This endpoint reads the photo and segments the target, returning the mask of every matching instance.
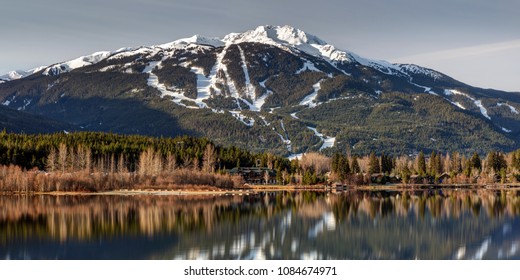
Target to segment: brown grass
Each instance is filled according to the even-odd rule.
[[[66,172],[51,172],[49,173],[36,170],[26,171],[17,166],[0,166],[0,192],[53,192],[57,191],[70,192],[93,192],[126,189],[176,189],[180,188],[199,189],[228,189],[242,186],[241,178],[228,175],[217,174],[188,169],[177,169],[171,172],[162,172],[158,175],[143,175],[132,172],[98,172],[90,173],[86,171]]]

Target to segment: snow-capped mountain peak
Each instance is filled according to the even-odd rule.
[[[171,48],[180,45],[196,44],[201,45],[208,45],[216,47],[224,46],[224,42],[218,38],[214,38],[202,36],[197,34],[191,37],[187,38],[180,39],[173,42],[158,46],[164,48]]]
[[[0,76],[0,80],[8,81],[13,80],[20,79],[28,76],[40,71],[46,67],[44,66],[35,68],[25,71],[20,70],[10,71],[7,74]]]
[[[90,65],[95,64],[108,57],[113,53],[105,50],[100,52],[96,52],[90,55],[84,56],[65,62],[56,64],[46,68],[43,74],[46,75],[57,75],[63,72],[67,72],[72,70],[78,68]]]
[[[340,62],[350,63],[357,62],[365,66],[373,67],[384,73],[391,74],[405,74],[399,66],[385,61],[373,60],[364,58],[354,53],[339,49],[314,35],[305,32],[301,30],[287,25],[283,26],[277,26],[268,25],[264,26],[260,26],[252,30],[246,31],[242,33],[232,33],[225,36],[223,40],[226,44],[236,44],[246,42],[251,42],[275,45],[279,47],[298,50],[313,56],[319,57],[335,63]]]
[[[99,52],[28,71],[13,71],[0,77],[0,105],[13,109],[47,116],[91,130],[112,130],[117,127],[117,133],[134,133],[172,135],[189,132],[222,139],[228,143],[242,143],[253,149],[274,150],[281,154],[299,154],[306,151],[360,149],[367,150],[384,145],[394,148],[396,143],[403,143],[408,153],[415,153],[418,148],[433,143],[432,149],[454,148],[455,143],[465,143],[476,140],[479,147],[520,147],[520,95],[472,87],[431,69],[411,64],[400,64],[366,58],[328,43],[313,35],[293,27],[265,25],[239,33],[231,33],[222,38],[214,38],[197,35],[161,44],[121,48],[116,50]],[[467,149],[466,144],[460,144],[457,149]]]
[[[318,38],[312,35],[310,35],[302,31],[289,26],[282,26],[284,27],[267,25],[265,26],[259,26],[255,29],[246,31],[242,33],[231,33],[225,36],[223,41],[229,44],[235,44],[245,42],[254,42],[268,44],[279,44],[286,45],[284,44],[295,45],[308,44],[310,37],[314,43],[314,41],[326,44]]]
[[[299,29],[287,25],[283,26],[264,25],[241,33],[231,33],[227,35],[222,39],[195,35],[191,37],[176,40],[172,42],[164,44],[152,46],[135,48],[125,48],[110,52],[110,51],[97,52],[90,55],[80,57],[72,60],[52,65],[46,68],[43,73],[45,75],[58,75],[82,67],[95,64],[107,58],[116,58],[133,55],[139,53],[155,53],[167,49],[175,49],[196,46],[196,45],[203,46],[221,47],[228,45],[243,43],[256,43],[273,45],[294,53],[302,52],[317,57],[324,59],[335,65],[338,63],[358,63],[365,66],[372,67],[386,74],[394,74],[407,76],[411,73],[415,74],[420,73],[430,76],[436,79],[441,77],[440,74],[434,71],[413,65],[404,65],[394,64],[384,61],[372,60],[364,58],[354,53],[339,49],[314,35],[305,32]],[[29,70],[30,71],[13,71],[5,75],[0,77],[1,80],[7,81],[22,78],[38,71]],[[38,72],[43,69],[39,67]]]
[[[13,80],[21,78],[24,76],[25,71],[9,71],[8,73],[0,77],[1,78],[5,80]]]
[[[271,40],[278,43],[287,44],[295,46],[306,44],[311,44],[326,45],[326,42],[313,35],[307,33],[303,31],[287,25],[283,26],[277,26],[268,25],[264,26],[260,26],[253,30],[247,31],[243,33],[233,33],[225,37],[223,41],[229,41],[236,42],[237,40],[248,41],[256,41],[261,42]]]
[[[242,33],[231,33],[225,36],[223,40],[227,44],[236,44],[246,42],[252,42],[256,43],[269,44],[284,48],[294,48],[314,56],[324,57],[330,60],[339,61],[352,61],[352,57],[346,52],[337,49],[323,40],[314,35],[305,32],[301,30],[287,25],[283,26],[277,26],[267,25],[265,26],[260,26],[252,30],[246,31]]]

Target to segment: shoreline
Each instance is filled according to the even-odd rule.
[[[286,186],[274,185],[250,185],[246,187],[233,189],[215,189],[211,190],[181,189],[121,189],[96,192],[80,191],[62,191],[40,192],[27,192],[23,191],[11,192],[0,192],[0,196],[19,195],[42,195],[65,196],[73,195],[84,196],[123,195],[129,196],[136,195],[172,195],[176,196],[195,195],[246,195],[269,191],[277,192],[286,191],[321,191],[337,193],[349,191],[395,191],[400,192],[413,191],[458,190],[497,190],[520,191],[520,183],[516,184],[504,184],[482,185],[463,184],[457,185],[416,185],[404,184],[382,185],[356,186],[337,187],[315,186],[304,186],[290,185]]]

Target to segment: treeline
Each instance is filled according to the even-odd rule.
[[[218,172],[238,166],[255,166],[258,160],[261,166],[266,167],[271,166],[276,169],[290,169],[290,161],[284,158],[267,153],[259,154],[253,154],[248,151],[234,147],[223,147],[215,145],[207,139],[186,136],[171,138],[163,138],[134,135],[123,135],[99,132],[88,132],[45,134],[33,135],[6,133],[5,131],[0,133],[0,165],[16,165],[28,170],[35,168],[39,170],[79,170],[88,165],[88,169],[96,168],[97,170],[112,171],[116,169],[126,169],[131,172],[137,171],[140,158],[144,151],[153,151],[163,164],[172,164],[176,167],[192,167],[198,170],[202,169],[204,154],[210,145],[214,151],[214,161],[211,168]]]
[[[456,152],[443,154],[434,151],[428,156],[421,151],[417,156],[390,156],[383,153],[378,156],[374,153],[363,157],[351,156],[336,154],[332,157],[330,180],[345,183],[370,183],[375,177],[374,175],[381,175],[378,180],[391,178],[405,184],[412,183],[443,183],[454,184],[458,183],[469,184],[504,183],[515,183],[520,182],[520,150],[508,153],[493,150],[483,157],[477,153],[467,156]]]
[[[520,182],[520,150],[508,153],[492,151],[482,156],[476,153],[468,156],[457,152],[443,154],[435,151],[426,156],[422,151],[414,156],[399,156],[373,153],[363,156],[336,154],[330,157],[317,153],[306,153],[300,160],[290,160],[268,153],[255,154],[235,147],[223,147],[215,145],[207,139],[191,137],[161,138],[134,135],[126,136],[116,134],[96,132],[62,133],[38,135],[13,134],[0,132],[0,189],[13,190],[19,188],[44,191],[61,190],[100,190],[142,187],[175,188],[179,186],[210,186],[218,188],[229,188],[241,186],[243,180],[228,175],[227,171],[235,167],[266,167],[275,171],[277,183],[282,185],[291,184],[313,185],[337,182],[355,185],[392,182],[409,184],[434,183],[511,183]],[[30,170],[32,175],[19,178]]]
[[[193,137],[159,138],[140,136],[125,136],[107,133],[85,132],[68,134],[64,133],[40,135],[8,134],[3,131],[0,135],[0,191],[38,191],[42,192],[55,191],[102,191],[106,190],[146,188],[159,189],[175,189],[186,188],[192,190],[208,188],[230,188],[243,186],[242,178],[227,174],[227,170],[237,166],[249,166],[258,165],[279,170],[290,168],[289,160],[269,154],[255,154],[233,147],[225,148],[217,146],[206,139]]]

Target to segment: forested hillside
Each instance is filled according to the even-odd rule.
[[[96,131],[164,137],[190,136],[205,137],[221,146],[235,146],[256,153],[270,153],[286,157],[311,152],[321,152],[330,156],[335,153],[349,153],[363,156],[373,151],[399,154],[438,151],[485,154],[492,149],[510,152],[520,147],[520,93],[472,87],[436,71],[415,65],[391,63],[363,58],[351,52],[338,49],[315,36],[289,26],[261,26],[242,33],[232,33],[221,39],[194,36],[165,44],[100,52],[44,67],[30,75],[0,83],[0,101],[2,105],[0,125],[9,132],[26,132]]]

